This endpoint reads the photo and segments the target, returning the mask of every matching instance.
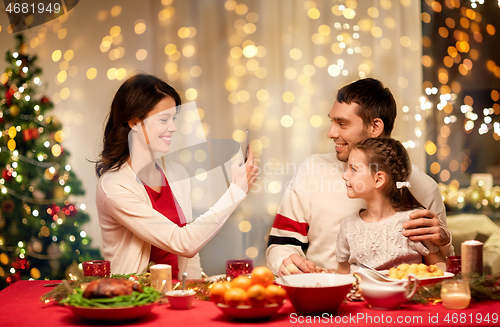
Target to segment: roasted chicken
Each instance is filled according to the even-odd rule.
[[[108,279],[101,279],[93,281],[87,286],[82,296],[88,299],[95,298],[111,298],[116,296],[125,295],[130,295],[134,291],[143,292],[141,285],[126,279],[106,278]]]

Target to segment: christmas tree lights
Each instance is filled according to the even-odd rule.
[[[87,260],[100,258],[99,250],[90,247],[91,240],[81,228],[82,224],[89,221],[89,217],[84,211],[85,205],[72,202],[70,196],[84,195],[82,184],[68,164],[69,152],[61,146],[64,138],[61,124],[56,117],[48,115],[53,105],[47,97],[38,95],[42,83],[41,76],[42,70],[35,65],[36,56],[27,54],[28,49],[22,34],[16,34],[17,46],[14,52],[8,51],[5,58],[8,64],[6,70],[0,77],[0,232],[0,289],[20,279],[65,279],[66,271]]]

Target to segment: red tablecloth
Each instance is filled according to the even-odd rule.
[[[136,320],[118,323],[127,326],[172,326],[176,327],[199,326],[220,326],[232,324],[244,326],[250,325],[293,326],[304,323],[328,324],[346,326],[490,326],[500,326],[500,302],[473,302],[466,310],[450,310],[443,308],[441,304],[427,306],[410,304],[404,305],[402,309],[390,311],[381,311],[368,308],[365,302],[351,302],[342,305],[336,315],[326,315],[314,317],[298,316],[288,301],[278,312],[269,319],[256,322],[230,320],[213,303],[196,300],[191,310],[171,310],[168,304],[156,306],[150,313]],[[40,302],[39,297],[51,289],[43,286],[48,281],[19,281],[0,292],[0,327],[6,327],[73,326],[100,325],[94,322],[83,320],[73,315],[69,309],[52,303],[47,304]]]

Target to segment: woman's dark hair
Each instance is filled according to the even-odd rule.
[[[407,152],[404,146],[397,140],[390,138],[370,138],[358,143],[354,148],[362,151],[365,155],[371,171],[375,173],[382,171],[386,173],[388,182],[384,189],[385,195],[388,196],[395,210],[400,211],[406,211],[423,207],[410,191],[408,187],[397,188],[397,182],[407,182],[411,172],[411,163]]]
[[[113,99],[104,132],[103,141],[103,149],[96,164],[96,173],[98,177],[108,171],[117,170],[126,162],[129,157],[129,152],[128,135],[131,129],[127,122],[135,118],[144,119],[147,115],[160,101],[166,97],[170,97],[174,99],[178,111],[181,104],[181,100],[179,95],[174,88],[155,76],[141,73],[133,76],[128,79],[120,86]]]
[[[397,106],[394,98],[390,90],[383,85],[379,80],[371,78],[364,78],[342,87],[337,94],[337,101],[341,103],[345,103],[349,104],[353,102],[358,104],[358,114],[362,119],[365,125],[370,124],[374,119],[379,118],[384,122],[384,131],[383,136],[388,137],[390,136],[393,129],[397,113]]]

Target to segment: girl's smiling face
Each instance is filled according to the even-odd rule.
[[[347,194],[349,198],[359,198],[367,200],[372,197],[376,182],[376,176],[372,173],[371,168],[364,153],[357,149],[353,149],[349,155],[347,168],[342,177],[346,182]]]

